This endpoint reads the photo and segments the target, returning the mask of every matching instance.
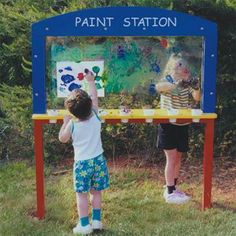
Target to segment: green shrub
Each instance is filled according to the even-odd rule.
[[[27,158],[31,158],[34,156],[33,151],[33,138],[34,140],[33,131],[32,110],[32,91],[30,87],[14,86],[14,87],[4,84],[0,86],[0,109],[1,113],[0,122],[0,153],[1,159],[8,158],[12,159]],[[69,153],[71,153],[71,148],[66,146],[59,143],[58,139],[59,125],[44,125],[44,158],[46,162],[53,162],[65,156]]]
[[[13,87],[4,84],[0,86],[0,109],[2,114],[1,117],[1,123],[0,121],[2,135],[1,148],[2,152],[6,148],[10,158],[24,157],[28,157],[32,156],[32,151],[30,151],[32,148],[32,133],[31,116],[32,112],[31,105],[32,101],[31,96],[31,89],[26,87],[18,86]]]

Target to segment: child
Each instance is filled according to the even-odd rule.
[[[191,78],[190,71],[187,63],[181,55],[172,55],[168,61],[164,72],[165,78],[155,85],[152,84],[149,89],[153,93],[153,89],[161,94],[160,105],[161,103],[161,109],[166,109],[171,111],[173,109],[185,109],[189,107],[191,99],[189,98],[191,97],[198,102],[200,101],[200,97],[199,80]],[[157,147],[163,149],[166,157],[165,176],[166,184],[166,188],[164,192],[164,198],[167,203],[179,204],[187,202],[190,198],[184,192],[178,191],[176,187],[181,164],[181,158],[184,152],[188,152],[188,124],[166,123],[168,124],[160,124],[158,128],[158,132]]]
[[[65,116],[64,121],[59,133],[59,140],[65,144],[71,137],[73,142],[74,152],[74,168],[73,172],[74,178],[74,188],[76,192],[77,208],[80,219],[73,231],[74,233],[87,234],[91,233],[93,229],[102,229],[101,216],[101,191],[109,187],[109,178],[107,164],[103,154],[103,150],[101,140],[101,122],[97,115],[98,107],[98,100],[93,73],[87,71],[86,78],[89,85],[89,93],[91,94],[91,98],[86,92],[80,89],[73,90],[70,96],[65,101],[65,107],[78,119],[74,120],[69,116]],[[92,227],[89,223],[88,210],[88,199],[89,193],[91,194],[92,212]]]

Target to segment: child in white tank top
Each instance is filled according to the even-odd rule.
[[[70,96],[65,101],[65,106],[77,119],[71,119],[71,116],[65,116],[64,121],[59,133],[59,140],[64,143],[69,141],[71,137],[74,150],[74,167],[73,171],[74,183],[74,188],[76,193],[77,207],[79,218],[77,225],[72,231],[76,234],[87,234],[91,233],[93,229],[102,229],[101,216],[101,191],[109,187],[109,175],[106,160],[103,155],[103,150],[101,140],[101,123],[99,117],[97,116],[98,106],[98,101],[96,88],[93,74],[87,70],[86,78],[89,85],[89,91],[91,97],[84,91],[80,89],[73,90]],[[88,200],[89,194],[91,194],[92,212],[92,225],[89,224],[88,209]]]

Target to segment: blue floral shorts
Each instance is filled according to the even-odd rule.
[[[94,158],[87,160],[76,161],[74,164],[73,172],[74,182],[74,189],[76,192],[85,193],[90,191],[91,190],[95,190],[100,191],[105,189],[109,187],[109,176],[107,164],[106,160],[103,155],[103,154],[100,155]]]

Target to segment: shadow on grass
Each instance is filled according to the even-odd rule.
[[[232,213],[236,213],[236,207],[228,206],[227,206],[224,204],[219,203],[215,202],[214,202],[212,206],[213,208],[218,209],[225,211],[228,210],[226,211],[231,211]]]
[[[93,230],[93,231],[90,235],[94,236],[99,235],[115,235],[115,232],[109,229],[103,229],[101,230]]]

